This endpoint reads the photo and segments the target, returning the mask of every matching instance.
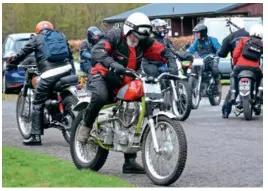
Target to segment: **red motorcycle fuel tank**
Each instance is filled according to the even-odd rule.
[[[116,97],[121,100],[128,101],[136,101],[142,97],[143,95],[143,90],[142,81],[138,80],[134,80],[130,82],[122,87],[118,92]]]

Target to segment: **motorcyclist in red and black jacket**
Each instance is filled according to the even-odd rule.
[[[152,27],[149,18],[142,13],[136,12],[127,18],[122,29],[113,29],[106,33],[105,37],[96,44],[91,50],[93,66],[91,72],[92,77],[89,83],[89,88],[92,94],[91,97],[91,102],[86,111],[84,118],[84,125],[79,129],[78,138],[79,142],[86,142],[89,137],[92,126],[102,107],[113,99],[117,90],[125,84],[132,80],[128,77],[121,78],[120,75],[124,72],[126,68],[132,69],[136,71],[140,70],[140,67],[142,58],[159,61],[169,64],[169,71],[171,74],[178,75],[178,71],[174,55],[160,43],[149,37]],[[123,166],[123,173],[145,173],[144,169],[135,161],[136,157],[136,153],[131,154],[125,154],[125,162]]]

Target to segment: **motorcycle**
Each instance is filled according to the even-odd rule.
[[[201,100],[201,97],[208,97],[210,104],[213,106],[219,105],[221,101],[221,93],[217,93],[217,85],[215,80],[212,75],[212,71],[209,68],[213,65],[218,65],[219,61],[219,59],[217,56],[213,55],[210,54],[203,59],[197,58],[199,59],[194,59],[192,66],[195,67],[195,68],[197,72],[195,73],[191,73],[189,79],[189,85],[191,86],[192,92],[192,107],[193,109],[197,109]]]
[[[176,115],[179,121],[185,121],[189,116],[191,112],[192,102],[192,95],[191,88],[188,84],[187,77],[185,76],[177,76],[177,78],[169,79],[164,79],[162,80],[163,86],[162,91],[164,94],[164,99],[168,108],[172,107],[172,112]],[[177,58],[177,65],[179,61]]]
[[[239,73],[238,78],[238,90],[239,94],[238,101],[236,101],[235,110],[234,112],[237,117],[244,112],[244,116],[245,120],[251,120],[253,111],[254,111],[255,115],[260,115],[261,113],[261,106],[263,103],[263,95],[261,92],[261,96],[259,101],[256,94],[257,90],[257,88],[262,92],[263,90],[257,86],[256,77],[254,73],[248,70],[244,70]],[[261,85],[263,82],[263,78],[260,83]]]
[[[177,118],[174,114],[162,111],[161,110],[154,113],[155,109],[159,109],[159,105],[164,103],[163,95],[161,89],[159,81],[164,77],[168,76],[172,78],[177,77],[168,73],[163,73],[157,78],[149,77],[144,74],[140,74],[131,70],[126,70],[125,75],[135,79],[120,89],[117,94],[114,102],[103,107],[98,116],[93,126],[87,143],[82,143],[77,140],[77,135],[82,124],[85,110],[90,102],[90,98],[81,100],[73,109],[79,113],[73,123],[70,144],[70,150],[73,162],[78,169],[89,169],[96,171],[102,168],[107,158],[109,151],[113,151],[127,153],[134,153],[141,150],[142,154],[142,159],[146,173],[153,182],[158,185],[169,185],[176,181],[181,175],[185,167],[187,156],[187,141],[184,131]],[[162,165],[168,165],[171,169],[164,167],[158,163],[165,161]]]
[[[71,125],[75,117],[74,113],[72,111],[72,107],[78,102],[77,93],[77,88],[74,86],[78,84],[77,76],[72,75],[65,77],[61,78],[55,85],[53,89],[53,94],[45,102],[43,119],[44,118],[43,129],[56,128],[62,131],[63,136],[68,144],[70,140]],[[9,64],[8,67],[16,67],[25,69],[25,76],[24,85],[19,94],[17,99],[16,108],[16,117],[19,130],[23,138],[28,139],[31,135],[32,113],[32,109],[34,97],[36,90],[36,86],[40,78],[40,74],[38,73],[36,65],[20,65],[16,66]]]

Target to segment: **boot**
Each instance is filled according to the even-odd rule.
[[[42,135],[32,135],[29,139],[25,139],[23,140],[23,144],[26,146],[40,146],[42,145],[41,136]]]
[[[262,99],[263,93],[263,79],[261,79],[260,86],[259,84],[258,91],[256,97],[260,99]]]
[[[125,152],[124,156],[125,158],[125,162],[123,166],[123,173],[136,174],[145,174],[144,168],[137,163],[136,162],[136,155],[137,157],[136,153],[132,154],[126,154]]]
[[[231,77],[230,82],[231,95],[230,100],[231,103],[234,103],[236,99],[236,81],[234,77]]]
[[[86,143],[90,135],[91,129],[93,128],[90,128],[84,125],[82,125],[79,130],[77,138],[77,140],[83,143]]]
[[[178,77],[181,79],[186,79],[187,78],[184,74],[184,73],[183,69],[179,69],[178,73]]]
[[[222,114],[222,118],[228,118],[229,115],[227,111],[225,109]]]

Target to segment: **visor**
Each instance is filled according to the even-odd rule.
[[[130,27],[134,29],[132,30],[134,34],[137,38],[144,36],[145,37],[149,37],[151,33],[152,29],[152,26],[150,25],[141,25],[137,26],[132,23],[131,23],[127,21],[125,21],[125,25],[129,26]]]

